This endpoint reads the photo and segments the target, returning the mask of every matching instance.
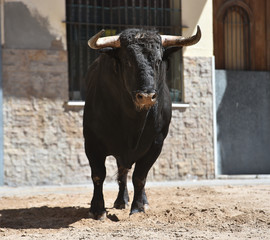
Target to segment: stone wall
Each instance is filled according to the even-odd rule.
[[[214,159],[213,130],[213,110],[212,75],[212,58],[194,58],[184,57],[184,80],[185,102],[190,104],[186,109],[174,109],[172,115],[172,119],[168,136],[165,142],[163,150],[157,162],[154,166],[152,175],[154,180],[168,180],[185,179],[210,178],[214,178]]]
[[[82,125],[82,109],[69,110],[64,106],[68,99],[68,80],[67,55],[65,51],[43,50],[14,50],[3,49],[3,56],[4,127],[4,182],[8,185],[28,185],[61,184],[86,182],[91,174],[85,158],[83,150]]]
[[[82,107],[67,107],[68,95],[68,78],[67,55],[66,51],[60,50],[39,50],[3,49],[3,74],[4,114],[4,181],[6,185],[34,185],[91,183],[90,170],[84,151],[82,132],[82,117],[83,111]],[[169,134],[165,142],[162,153],[149,174],[149,180],[175,180],[193,177],[206,178],[212,178],[214,174],[212,91],[211,58],[184,58],[185,68],[185,97],[190,106],[185,109],[174,109]],[[107,169],[107,181],[113,181],[116,177],[116,165],[113,158],[109,157],[106,163]]]

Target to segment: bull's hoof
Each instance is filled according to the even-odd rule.
[[[114,208],[117,209],[126,209],[130,206],[128,204],[124,203],[119,203],[115,202],[114,204]]]
[[[145,212],[144,208],[133,208],[135,209],[131,209],[130,214],[131,215],[138,213],[144,213]]]
[[[144,204],[144,209],[147,210],[150,208],[149,205],[150,204]]]
[[[144,213],[146,212],[144,211],[149,209],[149,204],[144,204],[143,207],[138,207],[131,209],[130,214],[130,215],[138,213]]]
[[[95,220],[105,220],[107,215],[106,212],[107,211],[104,211],[100,213],[95,213],[89,212],[89,218],[91,218]]]

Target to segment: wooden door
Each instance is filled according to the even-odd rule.
[[[242,68],[240,63],[233,68],[229,67],[232,70],[248,70],[263,71],[270,70],[270,0],[213,0],[214,38],[214,52],[216,64],[216,69],[228,69],[228,64],[226,64],[226,55],[229,42],[242,45],[237,47],[239,54],[242,54],[239,48],[245,49],[245,54],[242,58],[248,63]],[[231,28],[231,34],[228,42],[228,31],[226,31],[230,25],[228,25],[226,19],[232,22],[239,20],[243,22],[248,21],[246,28],[244,27],[238,31],[238,34],[234,34],[235,29]],[[236,42],[235,37],[237,38],[238,35],[238,43]]]

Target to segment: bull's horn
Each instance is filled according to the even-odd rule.
[[[197,26],[197,32],[196,34],[192,36],[187,38],[180,36],[162,35],[161,34],[162,44],[165,47],[170,47],[168,46],[175,47],[188,46],[196,44],[200,39],[201,37],[201,31],[199,26]]]
[[[119,36],[114,36],[104,37],[100,37],[104,34],[105,30],[102,30],[95,35],[89,39],[88,44],[90,48],[95,49],[100,49],[108,47],[118,48],[121,46]]]

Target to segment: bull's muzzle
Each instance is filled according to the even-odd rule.
[[[140,92],[135,95],[135,103],[136,107],[140,110],[146,109],[146,110],[153,106],[156,102],[157,98],[157,93],[153,92],[154,93],[148,93]]]

